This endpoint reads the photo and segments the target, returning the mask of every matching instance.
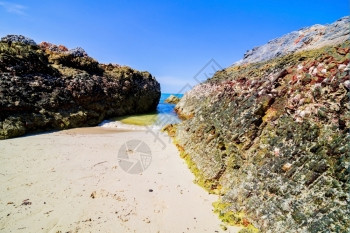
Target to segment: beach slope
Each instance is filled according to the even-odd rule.
[[[192,183],[194,178],[180,157],[174,145],[170,143],[169,138],[161,134],[156,141],[153,134],[143,130],[115,130],[98,127],[66,130],[0,141],[0,161],[1,165],[0,176],[0,232],[136,232],[223,232],[221,222],[212,211],[212,202],[218,198],[214,195],[208,195],[204,189]],[[150,148],[152,159],[149,167],[140,174],[130,174],[124,171],[120,166],[118,154],[122,146],[129,140],[141,140]],[[239,228],[230,227],[224,232],[238,232]]]

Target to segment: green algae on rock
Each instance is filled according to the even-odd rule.
[[[191,162],[190,166],[199,180],[207,189],[218,190],[221,196],[220,202],[215,204],[215,210],[225,222],[233,224],[243,224],[243,219],[263,232],[347,232],[350,228],[350,106],[350,40],[342,43],[302,52],[288,54],[266,61],[230,67],[218,72],[210,79],[186,93],[176,107],[176,111],[185,120],[175,127],[168,128],[182,154],[186,155],[185,160]],[[253,227],[246,231],[251,232],[257,231]]]
[[[150,73],[137,71],[128,67],[110,64],[106,65],[100,64],[95,60],[87,55],[85,51],[80,48],[69,50],[63,46],[57,46],[46,42],[39,45],[22,36],[6,36],[0,42],[0,139],[4,139],[19,136],[29,132],[97,125],[104,119],[118,116],[151,112],[155,110],[160,98],[160,85]]]
[[[148,113],[146,114],[141,114],[129,115],[117,117],[112,119],[114,121],[120,121],[121,123],[133,125],[144,126],[150,126],[154,124],[157,120],[158,116],[157,113]]]

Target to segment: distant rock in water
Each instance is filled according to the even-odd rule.
[[[266,44],[262,46],[253,48],[253,49],[246,52],[243,59],[235,63],[234,65],[241,65],[249,63],[253,63],[265,61],[278,57],[283,56],[289,53],[314,49],[320,48],[326,46],[339,44],[350,38],[350,17],[346,16],[331,24],[327,25],[313,25],[313,26],[300,29],[300,30],[289,33],[279,38],[270,41]]]
[[[19,136],[30,132],[96,125],[106,118],[130,114],[143,113],[155,110],[160,98],[160,85],[150,73],[137,71],[129,67],[109,64],[101,64],[92,58],[81,48],[70,50],[62,45],[57,46],[50,43],[44,42],[38,45],[32,40],[23,36],[11,35],[2,38],[0,42],[0,139],[4,139]]]
[[[308,38],[309,45],[316,41],[331,45],[320,48],[295,52],[294,42],[300,33],[291,37],[291,43],[283,43],[285,37],[275,40],[246,56],[243,65],[233,66],[218,72],[211,78],[185,94],[176,107],[176,111],[185,120],[176,126],[167,127],[169,134],[173,135],[183,158],[196,176],[196,182],[211,192],[221,194],[222,198],[214,204],[215,211],[227,223],[246,225],[252,224],[262,232],[349,232],[350,226],[350,132],[350,40],[344,37],[349,31],[348,16],[329,26],[315,26],[308,29],[319,28],[327,37],[320,36],[321,31],[306,35],[302,38]],[[278,45],[283,44],[283,50],[290,52],[275,56],[277,50],[271,49],[272,44]]]
[[[171,95],[163,102],[173,104],[177,104],[180,100],[181,99],[173,95]]]

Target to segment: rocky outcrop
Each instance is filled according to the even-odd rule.
[[[31,45],[35,46],[37,45],[35,41],[27,37],[20,35],[8,35],[6,36],[1,38],[2,43],[3,42],[6,42],[10,44],[13,42],[20,43],[26,45]]]
[[[58,46],[47,43],[36,44],[33,40],[20,36],[7,36],[0,41],[0,139],[4,139],[19,136],[28,132],[96,125],[106,118],[128,114],[141,113],[155,110],[160,98],[160,85],[150,73],[137,71],[125,66],[100,64],[92,58],[81,48],[70,50],[63,46]]]
[[[181,99],[173,95],[171,95],[163,102],[173,104],[177,104],[180,100]]]
[[[233,66],[218,72],[210,79],[187,92],[176,107],[176,111],[185,120],[178,125],[167,128],[188,165],[196,176],[196,182],[211,192],[222,195],[218,202],[214,204],[215,210],[225,222],[250,226],[245,232],[254,232],[258,229],[262,232],[350,232],[350,138],[349,134],[350,126],[350,43],[348,39],[338,44],[296,53],[289,53],[264,62]],[[340,35],[348,32],[346,28]]]
[[[281,37],[270,41],[266,44],[252,49],[247,51],[244,55],[243,59],[235,63],[234,65],[241,65],[249,63],[253,63],[265,61],[291,53],[296,52],[320,48],[329,45],[336,45],[341,43],[346,40],[350,38],[350,17],[346,16],[331,24],[327,25],[314,25],[310,27],[303,28],[297,31],[294,31],[285,35]]]

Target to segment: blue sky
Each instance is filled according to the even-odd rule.
[[[27,0],[0,0],[0,37],[10,34],[20,34],[30,37],[38,43],[45,41],[65,45],[69,48],[82,47],[86,50],[88,54],[103,63],[114,63],[131,66],[136,69],[149,71],[161,82],[162,92],[177,93],[182,87],[188,83],[192,85],[196,83],[193,77],[200,71],[203,66],[213,59],[222,67],[227,67],[242,57],[246,50],[265,43],[270,40],[306,26],[331,23],[340,18],[349,14],[349,0],[303,0],[283,1],[277,0],[263,1],[247,0],[225,1],[196,1],[192,0],[172,1],[139,1],[125,0],[103,1],[62,0],[58,1]]]

